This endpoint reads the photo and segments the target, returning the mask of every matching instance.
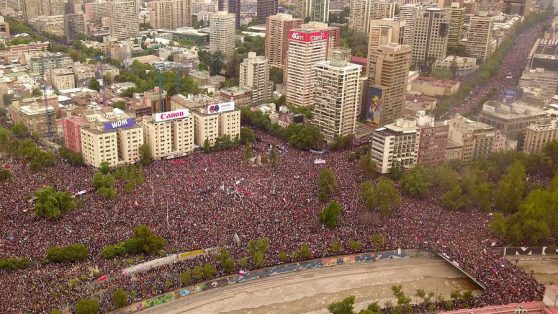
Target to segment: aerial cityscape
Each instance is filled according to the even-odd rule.
[[[413,313],[494,314],[558,313],[558,1],[533,0],[0,0],[0,314],[39,313],[283,313],[348,314]]]

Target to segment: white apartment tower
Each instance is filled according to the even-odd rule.
[[[234,53],[235,45],[235,15],[231,13],[224,11],[218,11],[210,16],[210,51],[213,52],[220,51],[226,56],[230,56]]]
[[[446,14],[440,8],[427,8],[421,11],[414,21],[414,30],[412,36],[412,64],[419,66],[423,66],[436,61],[445,59],[448,42],[449,26],[449,20]]]
[[[349,63],[350,57],[350,50],[337,49],[332,52],[331,60],[319,62],[315,65],[316,79],[314,94],[314,122],[320,129],[325,139],[329,143],[333,142],[335,136],[346,136],[355,133],[355,128],[360,99],[360,75],[362,68],[360,65]]]
[[[417,126],[415,120],[397,119],[394,123],[386,125],[375,130],[372,135],[371,152],[371,157],[376,163],[378,171],[383,174],[389,173],[392,168],[405,170],[412,168],[417,164],[420,130]]]
[[[289,31],[289,44],[285,77],[286,101],[297,106],[307,106],[313,103],[315,75],[314,66],[321,61],[325,61],[327,57],[328,41],[328,32],[303,29]]]
[[[135,0],[111,0],[108,4],[110,23],[109,25],[110,37],[119,40],[126,39],[137,36],[139,29],[139,18],[137,4]]]
[[[193,2],[190,0],[156,0],[148,2],[150,9],[150,14],[149,21],[151,26],[156,29],[174,29],[184,27],[188,27],[192,25],[192,14]]]
[[[365,0],[351,0],[350,5],[349,29],[353,31],[367,33],[369,32],[370,21],[373,20],[387,18],[393,18],[395,14],[395,8],[396,4],[394,2]]]
[[[270,68],[266,58],[263,56],[256,56],[256,52],[249,52],[247,56],[240,65],[239,81],[239,85],[244,88],[252,89],[252,103],[260,103],[272,98],[273,86],[272,81],[269,81],[269,74]]]
[[[469,27],[466,45],[466,49],[470,56],[483,61],[487,59],[492,54],[492,48],[493,16],[487,16],[486,11],[478,15],[472,16],[470,19]]]

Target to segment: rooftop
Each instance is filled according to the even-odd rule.
[[[482,112],[483,115],[488,115],[496,117],[503,119],[508,119],[528,117],[535,117],[539,116],[542,117],[546,116],[546,112],[538,108],[530,106],[524,103],[513,103],[509,105],[501,103],[494,101],[488,101],[483,105]]]

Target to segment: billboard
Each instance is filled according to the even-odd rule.
[[[106,131],[116,130],[117,129],[131,127],[135,125],[135,120],[132,118],[126,118],[128,119],[123,119],[110,122],[105,122],[103,125],[103,130]]]
[[[366,121],[371,121],[377,124],[380,124],[381,108],[383,92],[382,87],[373,86],[368,88],[368,94],[366,116]]]
[[[189,112],[188,109],[179,109],[177,110],[153,114],[154,121],[156,122],[167,121],[177,119],[185,118],[189,116]]]
[[[300,42],[311,42],[318,41],[327,40],[329,36],[329,32],[325,31],[319,31],[308,33],[307,32],[295,31],[291,30],[290,32],[289,30],[289,40],[299,41]]]
[[[228,102],[217,104],[213,104],[208,106],[207,109],[207,113],[210,114],[221,113],[234,110],[235,108],[235,103],[234,101],[232,102]]]

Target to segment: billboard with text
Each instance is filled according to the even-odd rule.
[[[153,119],[154,117],[155,122],[159,122],[177,119],[185,118],[189,116],[189,112],[188,109],[179,109],[177,110],[153,114]]]
[[[292,31],[289,31],[289,40],[291,40],[303,42],[311,42],[318,41],[327,40],[329,36],[329,32],[325,31],[307,32],[298,31],[294,30],[290,30]]]
[[[135,120],[132,118],[128,118],[126,119],[122,119],[110,122],[105,122],[103,125],[103,130],[106,131],[110,131],[122,128],[126,128],[131,127],[135,125]]]
[[[232,102],[228,102],[216,104],[209,105],[207,108],[207,112],[208,114],[212,114],[221,113],[234,110],[235,108],[235,103],[234,101]]]

